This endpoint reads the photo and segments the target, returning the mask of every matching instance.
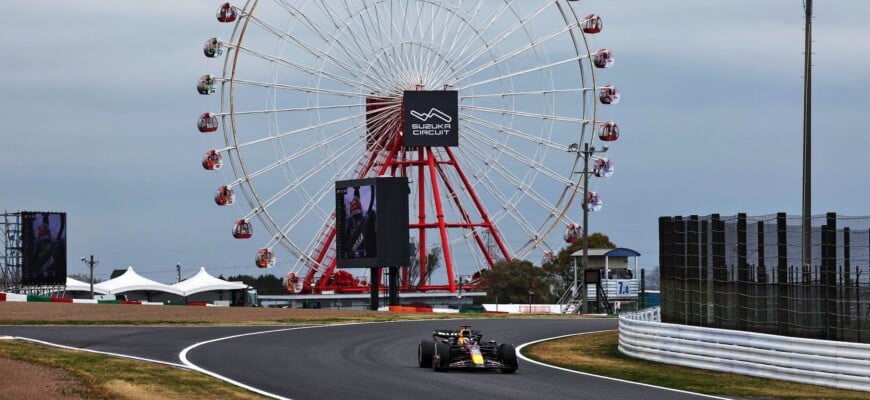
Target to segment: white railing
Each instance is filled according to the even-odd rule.
[[[661,323],[659,308],[632,313],[621,314],[619,321],[619,350],[627,355],[652,361],[698,368],[853,390],[870,391],[870,344],[852,343],[788,337],[740,331]]]

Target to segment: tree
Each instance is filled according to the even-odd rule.
[[[529,291],[533,292],[533,301],[537,303],[551,303],[558,299],[552,296],[552,287],[554,283],[551,276],[541,268],[537,267],[527,260],[512,260],[508,262],[503,260],[496,263],[494,268],[482,271],[481,277],[487,288],[487,294],[485,301],[489,303],[529,303]]]
[[[557,300],[567,290],[572,286],[574,278],[574,258],[570,255],[583,249],[583,240],[581,239],[564,247],[552,262],[541,267],[553,278],[555,286],[554,289],[557,294]],[[598,232],[588,235],[589,244],[588,248],[593,249],[611,249],[619,247],[612,243],[607,235]],[[581,267],[582,260],[577,260],[578,269]],[[577,279],[583,279],[579,275]]]
[[[90,280],[90,275],[82,274],[71,274],[67,276],[69,277],[89,284]],[[104,281],[104,279],[99,278],[95,276],[94,277],[94,282],[95,284]]]
[[[645,290],[660,290],[660,271],[659,266],[655,266],[645,272]]]
[[[227,280],[232,281],[240,281],[256,289],[259,294],[285,294],[286,292],[282,279],[274,275],[271,274],[267,275],[261,275],[255,278],[249,275],[228,276]]]
[[[429,282],[434,271],[436,271],[440,266],[442,251],[440,246],[434,246],[428,250],[427,255],[425,279],[421,279],[420,274],[420,266],[419,253],[416,251],[418,244],[413,244],[411,247],[411,258],[408,269],[409,279],[412,285],[420,286],[423,281]]]

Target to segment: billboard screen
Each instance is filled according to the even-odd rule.
[[[458,99],[458,91],[405,91],[403,99],[404,127],[403,131],[404,143],[406,147],[433,147],[458,146],[458,124],[459,120]]]
[[[365,268],[406,266],[410,256],[408,252],[409,233],[408,222],[408,178],[379,177],[336,182],[335,194],[336,198],[336,244],[337,266],[343,268]]]
[[[62,285],[66,284],[67,266],[66,241],[66,214],[55,212],[21,212],[22,265],[21,278],[22,285]]]
[[[377,214],[376,187],[372,185],[362,185],[360,186],[336,188],[336,212],[337,218],[336,249],[340,259],[355,259],[377,257]]]

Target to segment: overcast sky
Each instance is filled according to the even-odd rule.
[[[216,186],[199,165],[203,149],[194,125],[203,108],[193,88],[208,66],[200,51],[203,41],[223,29],[213,18],[219,1],[36,0],[7,2],[0,36],[0,210],[62,211],[68,213],[69,274],[88,272],[78,257],[92,255],[100,262],[95,275],[106,279],[111,271],[131,265],[144,277],[173,283],[176,263],[181,263],[183,276],[193,275],[202,264],[214,275],[261,274],[253,264],[252,245],[229,238],[226,214],[209,200]],[[606,30],[592,39],[595,47],[611,47],[618,59],[603,79],[619,87],[623,99],[610,113],[621,126],[621,138],[609,150],[617,173],[596,187],[606,202],[603,210],[591,215],[590,231],[605,233],[618,245],[640,251],[642,268],[658,265],[657,220],[659,216],[745,212],[753,216],[781,212],[798,215],[801,210],[803,11],[801,0],[659,0],[583,0],[582,9],[602,15]],[[870,23],[870,2],[859,0],[816,2],[814,19],[813,214],[834,211],[844,215],[868,215],[870,163],[866,159],[870,113]],[[267,272],[282,276],[281,263]]]

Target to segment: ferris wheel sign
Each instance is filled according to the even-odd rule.
[[[458,91],[405,91],[403,99],[404,117],[404,145],[410,147],[442,147],[449,146],[454,147],[458,146]]]

